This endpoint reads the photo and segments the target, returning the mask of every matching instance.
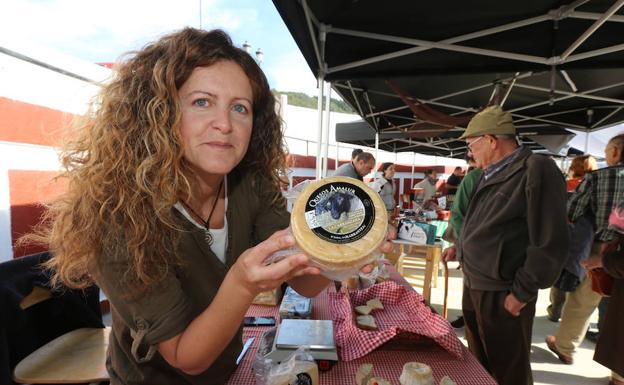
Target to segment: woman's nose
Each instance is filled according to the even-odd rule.
[[[228,133],[232,131],[232,127],[231,112],[230,108],[221,107],[217,109],[216,114],[213,120],[213,126],[220,130],[220,131],[224,133]]]

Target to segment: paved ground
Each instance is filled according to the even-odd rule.
[[[539,294],[536,310],[536,317],[534,322],[533,333],[531,362],[536,385],[547,384],[576,385],[607,385],[611,371],[592,360],[595,343],[585,340],[582,344],[578,352],[575,356],[573,365],[566,365],[560,362],[554,354],[549,351],[544,341],[546,335],[556,333],[559,323],[553,323],[546,318],[546,308],[549,303],[548,290],[542,290]],[[462,286],[461,271],[455,269],[456,265],[449,264],[449,271],[448,320],[455,320],[461,312],[461,294]],[[441,313],[444,289],[443,278],[438,280],[438,287],[432,289],[431,303]],[[466,346],[466,341],[463,337],[463,329],[455,329]],[[592,322],[597,322],[597,311],[592,315]]]

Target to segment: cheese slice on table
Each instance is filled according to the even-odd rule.
[[[454,381],[449,378],[451,377],[445,376],[441,379],[439,385],[457,385]]]
[[[361,305],[363,306],[356,306],[355,309],[356,313],[360,314],[361,315],[368,315],[371,313],[372,309],[372,308],[366,305]]]
[[[369,307],[374,310],[383,310],[384,308],[382,303],[379,298],[374,298],[372,299],[367,301],[366,304]]]
[[[355,377],[357,385],[367,385],[369,380],[372,378],[373,373],[373,364],[369,363],[365,363],[360,366],[357,370]]]
[[[423,363],[415,362],[408,362],[404,364],[402,373],[399,379],[401,385],[434,385],[434,380],[431,367]]]
[[[367,385],[391,385],[393,384],[389,381],[385,379],[377,377],[372,377],[367,383]]]
[[[324,271],[340,270],[347,268],[358,268],[370,261],[370,255],[385,241],[388,220],[385,206],[379,195],[359,180],[346,177],[329,177],[322,180],[309,183],[294,203],[291,215],[291,227],[298,244]]]
[[[356,323],[359,328],[367,330],[377,330],[377,325],[374,317],[370,315],[361,315],[356,317]]]

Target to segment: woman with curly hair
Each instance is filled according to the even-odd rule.
[[[148,45],[117,66],[112,82],[104,86],[85,122],[62,154],[63,175],[68,181],[68,191],[51,206],[38,240],[47,242],[54,255],[48,266],[54,273],[54,282],[80,288],[96,282],[110,299],[113,323],[107,364],[112,384],[223,384],[236,366],[235,359],[241,351],[242,319],[256,294],[276,287],[286,281],[303,295],[314,296],[328,284],[304,254],[296,254],[268,265],[263,261],[274,252],[294,245],[294,239],[286,230],[290,219],[279,189],[284,185],[285,157],[281,124],[266,78],[254,60],[246,52],[234,46],[226,33],[187,28]]]

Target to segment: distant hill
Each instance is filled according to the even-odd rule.
[[[284,92],[275,90],[271,90],[277,94],[284,94],[288,96],[288,104],[295,106],[317,109],[318,96],[311,97],[304,93],[296,92]],[[330,103],[330,111],[335,112],[354,114],[355,112],[348,104],[343,101],[331,98]]]

